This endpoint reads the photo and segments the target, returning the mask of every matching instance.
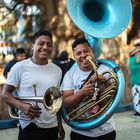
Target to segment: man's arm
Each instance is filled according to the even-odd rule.
[[[33,106],[30,104],[22,101],[15,98],[12,94],[15,89],[15,87],[11,85],[5,84],[3,88],[2,94],[2,98],[8,105],[18,109],[22,111],[30,118],[39,117],[41,112],[40,110],[42,110],[37,106]]]
[[[94,88],[92,83],[90,83],[90,80],[86,82],[82,88],[78,91],[77,90],[74,94],[74,90],[64,90],[62,95],[63,103],[66,108],[69,107],[67,108],[72,107],[73,107],[79,103],[80,103],[83,98],[91,93],[95,92],[94,91]]]
[[[20,106],[21,102],[22,101],[20,101],[16,99],[15,100],[15,96],[14,98],[12,94],[15,89],[15,87],[11,85],[5,84],[3,88],[2,94],[2,98],[7,104],[16,108],[19,106]]]
[[[62,96],[64,106],[70,108],[68,107],[73,107],[81,102],[82,99],[88,95],[95,92],[95,81],[96,83],[97,79],[96,75],[93,75],[84,85],[80,90],[74,93],[74,91],[72,90],[64,90]],[[100,76],[97,78],[99,78],[98,80],[101,81],[107,79],[101,75],[97,75]],[[110,85],[111,83],[109,82],[104,83],[106,84],[106,86]]]
[[[59,140],[63,140],[65,137],[65,133],[62,123],[62,119],[60,113],[60,111],[59,111],[56,113],[57,117],[58,126],[59,136]]]

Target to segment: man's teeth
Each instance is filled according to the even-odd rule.
[[[87,60],[85,59],[83,60],[82,61],[82,62],[87,63]]]

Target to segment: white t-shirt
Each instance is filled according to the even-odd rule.
[[[60,85],[60,84],[62,73],[61,69],[56,65],[52,63],[49,63],[45,65],[38,65],[32,62],[31,59],[26,59],[15,64],[12,68],[9,74],[7,79],[6,84],[12,85],[16,88],[18,96],[35,96],[35,92],[33,87],[34,83],[36,86],[36,90],[37,96],[43,96],[46,90],[50,87],[54,86],[59,87]],[[40,111],[42,112],[39,118],[36,118],[30,121],[20,120],[21,127],[24,128],[31,122],[32,122],[36,123],[39,127],[43,128],[47,128],[56,127],[57,125],[56,113],[49,113],[45,108],[43,104],[44,103],[37,103],[42,110]],[[33,102],[34,104],[36,103],[34,102]]]
[[[66,90],[74,90],[74,94],[77,90],[79,90],[81,86],[84,82],[88,76],[91,72],[92,71],[83,71],[79,69],[78,65],[73,66],[69,71],[68,71],[64,77],[61,87],[62,92],[63,91]],[[102,125],[99,127],[94,129],[88,130],[83,130],[85,131],[79,130],[72,128],[72,132],[73,131],[80,134],[91,137],[96,137],[107,134],[108,133],[113,131],[114,129],[115,131],[115,123],[112,117]],[[102,64],[101,64],[98,69],[98,74],[100,74],[104,71],[105,71],[110,69],[106,66]]]

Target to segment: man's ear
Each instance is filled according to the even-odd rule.
[[[75,53],[73,51],[73,57],[75,61]]]
[[[31,46],[31,50],[35,49],[34,48],[34,44],[32,42]]]

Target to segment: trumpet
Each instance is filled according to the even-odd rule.
[[[15,98],[19,100],[24,101],[27,103],[31,104],[33,107],[33,103],[30,102],[36,102],[36,106],[38,102],[39,103],[43,103],[43,104],[47,111],[54,112],[56,113],[57,112],[60,110],[62,103],[61,93],[59,89],[60,88],[55,87],[51,87],[47,89],[44,95],[45,96],[37,96],[39,97],[35,96],[15,97]],[[14,108],[10,106],[8,106],[8,110],[10,117],[17,119],[27,120],[31,120],[32,119],[28,117],[25,113],[21,111],[16,108]]]

